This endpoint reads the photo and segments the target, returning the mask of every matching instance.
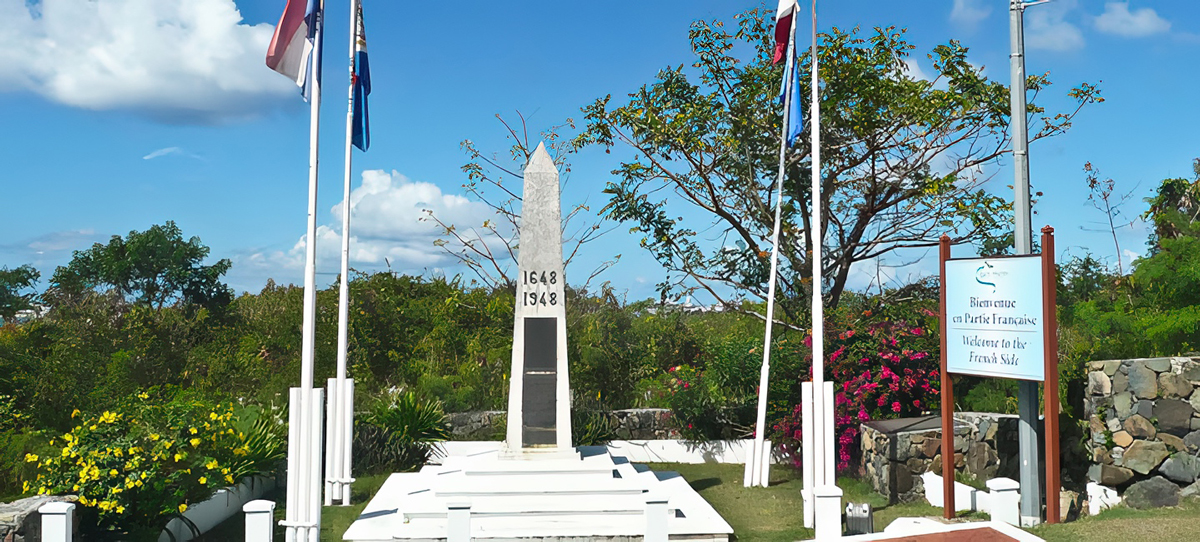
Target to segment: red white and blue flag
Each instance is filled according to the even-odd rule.
[[[773,59],[773,64],[777,64],[785,58],[792,32],[794,16],[798,10],[798,5],[795,0],[780,0],[775,15],[775,45]]]
[[[371,93],[371,85],[362,6],[360,2],[357,7],[357,17],[354,55],[352,60],[353,64],[352,81],[354,90],[352,144],[361,150],[366,151],[370,143],[367,96]]]
[[[314,75],[319,80],[319,61],[314,62],[313,55],[317,30],[320,20],[323,1],[319,0],[287,0],[286,7],[276,28],[266,56],[266,63],[268,67],[294,80],[301,88],[306,101],[309,97],[310,87],[309,83],[310,75]],[[317,72],[312,74],[315,64]]]

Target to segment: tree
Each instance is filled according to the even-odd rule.
[[[128,302],[158,308],[172,302],[210,306],[224,306],[232,299],[232,290],[219,281],[232,265],[228,259],[222,259],[211,265],[202,265],[210,250],[197,236],[184,241],[181,231],[172,220],[163,225],[155,225],[144,232],[131,231],[127,237],[113,236],[107,245],[97,243],[87,250],[74,252],[73,258],[67,266],[57,268],[51,280],[50,298],[59,302],[70,302],[89,292],[110,293]]]
[[[1117,222],[1121,215],[1121,207],[1132,197],[1132,191],[1122,195],[1114,194],[1115,183],[1111,178],[1104,180],[1100,180],[1100,171],[1090,162],[1085,162],[1084,169],[1086,176],[1086,180],[1089,190],[1088,202],[1096,209],[1106,215],[1108,231],[1112,237],[1115,249],[1118,277],[1124,276],[1121,247],[1117,235],[1117,229],[1125,227],[1132,227],[1134,222]]]
[[[23,265],[11,270],[6,267],[0,267],[0,320],[11,322],[18,311],[25,310],[33,307],[33,303],[37,297],[37,293],[19,293],[23,290],[33,289],[40,277],[40,273],[30,265]]]
[[[690,31],[695,73],[680,66],[661,70],[655,81],[630,94],[627,104],[617,106],[609,95],[584,108],[587,126],[574,144],[626,149],[634,155],[613,172],[617,179],[607,184],[606,218],[628,223],[644,235],[642,243],[669,272],[659,289],[665,297],[701,290],[734,307],[730,292],[766,298],[781,120],[778,97],[783,67],[771,65],[773,36],[766,12],[755,8],[736,17],[738,28],[730,35],[722,21],[696,21]],[[935,246],[941,233],[950,233],[956,242],[992,242],[1008,228],[1011,204],[981,188],[986,178],[978,172],[1008,152],[1009,93],[1006,86],[989,80],[967,60],[967,48],[952,40],[931,50],[934,80],[914,79],[907,70],[906,59],[912,49],[902,31],[888,26],[862,38],[857,28],[847,31],[836,28],[821,35],[822,180],[823,288],[829,306],[836,308],[855,263],[896,254],[906,248]],[[809,137],[787,152],[777,303],[794,323],[807,313],[804,291],[811,280]],[[1102,101],[1097,88],[1085,83],[1068,94],[1079,102],[1075,110],[1052,115],[1030,100],[1033,141],[1064,133],[1084,104]],[[1033,99],[1051,83],[1047,75],[1034,75],[1027,82]],[[804,87],[810,85],[808,53],[798,58]],[[808,89],[802,87],[804,124],[808,129]],[[756,53],[749,60],[737,57],[745,43]]]
[[[537,141],[531,141],[525,117],[517,111],[520,122],[519,130],[499,116],[495,115],[507,132],[506,138],[513,142],[509,150],[509,162],[494,153],[489,155],[479,151],[471,140],[465,140],[460,144],[471,160],[461,168],[469,179],[462,187],[473,197],[493,210],[492,216],[485,217],[479,226],[447,223],[427,209],[427,216],[441,228],[443,236],[434,242],[473,272],[485,284],[491,287],[515,285],[511,274],[519,243],[518,234],[524,168],[537,148]],[[562,220],[564,252],[564,266],[569,265],[583,245],[605,234],[598,222],[585,221],[580,214],[591,210],[586,201],[570,208]],[[559,131],[564,128],[574,128],[573,120],[568,119],[564,124],[552,127],[540,134],[560,173],[560,187],[565,188],[570,177],[570,166],[566,159],[575,149],[560,138]],[[619,254],[595,267],[580,287],[586,288],[592,279],[619,261]]]
[[[1148,242],[1151,254],[1157,253],[1161,248],[1162,240],[1177,239],[1186,235],[1196,235],[1195,227],[1200,215],[1200,157],[1193,160],[1194,179],[1190,181],[1182,178],[1164,179],[1154,195],[1146,200],[1150,208],[1142,215],[1142,219],[1150,219],[1154,224],[1155,230]]]

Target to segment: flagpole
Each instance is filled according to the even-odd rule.
[[[779,243],[786,155],[793,81],[789,70],[785,68],[785,86],[778,171],[776,185],[777,196],[775,210],[768,292],[763,353],[763,361],[761,365],[755,438],[752,451],[753,465],[751,472],[750,485],[768,486],[769,481],[762,475],[765,469],[761,466],[769,460],[769,451],[764,449],[767,399],[769,385],[770,357],[779,251]],[[796,16],[793,11],[787,54],[787,65],[792,69],[796,69],[794,59]]]
[[[342,215],[341,264],[340,268],[337,367],[335,387],[329,394],[328,415],[332,417],[333,432],[329,437],[328,453],[332,455],[332,472],[325,474],[333,493],[325,498],[328,505],[334,499],[342,499],[344,505],[349,503],[349,485],[346,481],[351,475],[344,466],[349,458],[343,456],[346,448],[345,443],[350,437],[350,429],[345,422],[348,412],[343,412],[345,405],[352,404],[342,395],[346,392],[348,341],[349,294],[348,286],[350,235],[354,97],[355,93],[356,45],[358,34],[360,10],[360,0],[350,0],[349,76],[344,161],[344,183]]]
[[[814,435],[804,435],[806,440],[815,444],[813,458],[816,477],[813,484],[817,487],[833,483],[826,468],[825,416],[826,402],[824,384],[822,272],[822,250],[823,246],[821,202],[820,129],[819,75],[818,60],[816,7],[816,0],[812,1],[812,34],[811,57],[812,63],[811,106],[811,199],[812,217],[810,226],[812,251],[812,302],[811,306],[813,383],[813,404],[818,409],[814,418]]]
[[[307,524],[299,530],[302,535],[297,537],[315,541],[319,530],[309,525],[319,525],[320,507],[319,497],[314,497],[319,491],[319,473],[314,473],[321,450],[319,437],[313,430],[314,405],[313,400],[313,388],[316,304],[316,287],[315,282],[317,193],[318,181],[318,144],[320,97],[320,67],[322,55],[324,0],[318,2],[318,9],[312,54],[312,67],[309,74],[312,87],[310,95],[310,130],[309,183],[303,314],[301,366],[301,409],[299,494],[302,504],[299,513],[300,521]]]

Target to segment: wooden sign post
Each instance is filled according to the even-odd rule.
[[[1060,518],[1059,427],[1058,347],[1056,317],[1056,292],[1057,278],[1054,257],[1053,228],[1046,226],[1042,231],[1042,254],[1038,256],[1013,256],[990,258],[952,259],[950,255],[951,239],[944,235],[939,240],[941,361],[942,442],[941,449],[944,504],[944,518],[955,517],[954,488],[955,481],[954,400],[951,373],[1039,381],[1044,383],[1046,475],[1046,523],[1058,523]]]

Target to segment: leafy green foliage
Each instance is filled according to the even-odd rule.
[[[622,105],[607,95],[584,108],[586,127],[574,144],[625,150],[632,156],[613,172],[617,178],[604,188],[610,199],[602,212],[642,235],[641,245],[671,273],[659,287],[663,299],[701,290],[722,300],[727,292],[760,298],[766,297],[782,110],[776,102],[783,67],[771,63],[773,37],[768,13],[755,8],[736,17],[736,29],[728,29],[723,21],[696,21],[688,34],[695,58],[690,71],[681,66],[662,69],[654,81],[632,92]],[[934,246],[942,232],[954,232],[958,241],[995,245],[995,238],[1007,232],[1011,205],[981,188],[985,179],[971,172],[997,160],[1008,148],[1009,91],[967,62],[967,48],[953,39],[928,53],[936,71],[933,82],[909,77],[905,61],[913,49],[900,30],[887,26],[867,35],[835,28],[820,37],[822,131],[827,147],[822,149],[823,275],[829,279],[828,307],[839,305],[852,264],[908,247]],[[811,271],[809,137],[787,152],[782,212],[778,301],[786,323],[802,326]],[[1051,114],[1038,105],[1037,95],[1051,84],[1047,75],[1029,77],[1030,113],[1039,117],[1032,140],[1061,134],[1084,105],[1103,101],[1096,87],[1084,84],[1068,93],[1080,105],[1072,111]],[[805,51],[798,61],[803,86],[810,84],[810,59]],[[939,156],[955,158],[947,165]]]
[[[449,433],[441,403],[435,400],[422,400],[413,391],[395,391],[385,392],[372,400],[369,410],[359,421],[355,429],[353,461],[355,471],[369,473],[410,471],[423,465],[434,451],[434,444],[449,439]]]
[[[34,293],[19,293],[23,290],[29,290],[34,288],[40,276],[39,272],[31,266],[23,265],[14,269],[9,269],[5,267],[0,267],[0,321],[13,322],[17,311],[33,308],[33,302],[38,296]]]
[[[56,270],[51,280],[51,289],[47,296],[53,305],[66,304],[88,293],[108,292],[137,304],[159,308],[174,301],[213,307],[227,304],[233,292],[219,280],[232,264],[227,258],[210,265],[200,264],[210,252],[197,236],[185,241],[179,228],[172,220],[163,225],[155,225],[144,232],[132,231],[124,238],[114,235],[107,245],[97,243],[87,250],[77,251],[69,264]]]
[[[572,441],[575,446],[593,446],[604,445],[617,438],[613,428],[613,423],[608,414],[609,409],[599,398],[587,397],[575,394],[571,406],[571,419]]]

